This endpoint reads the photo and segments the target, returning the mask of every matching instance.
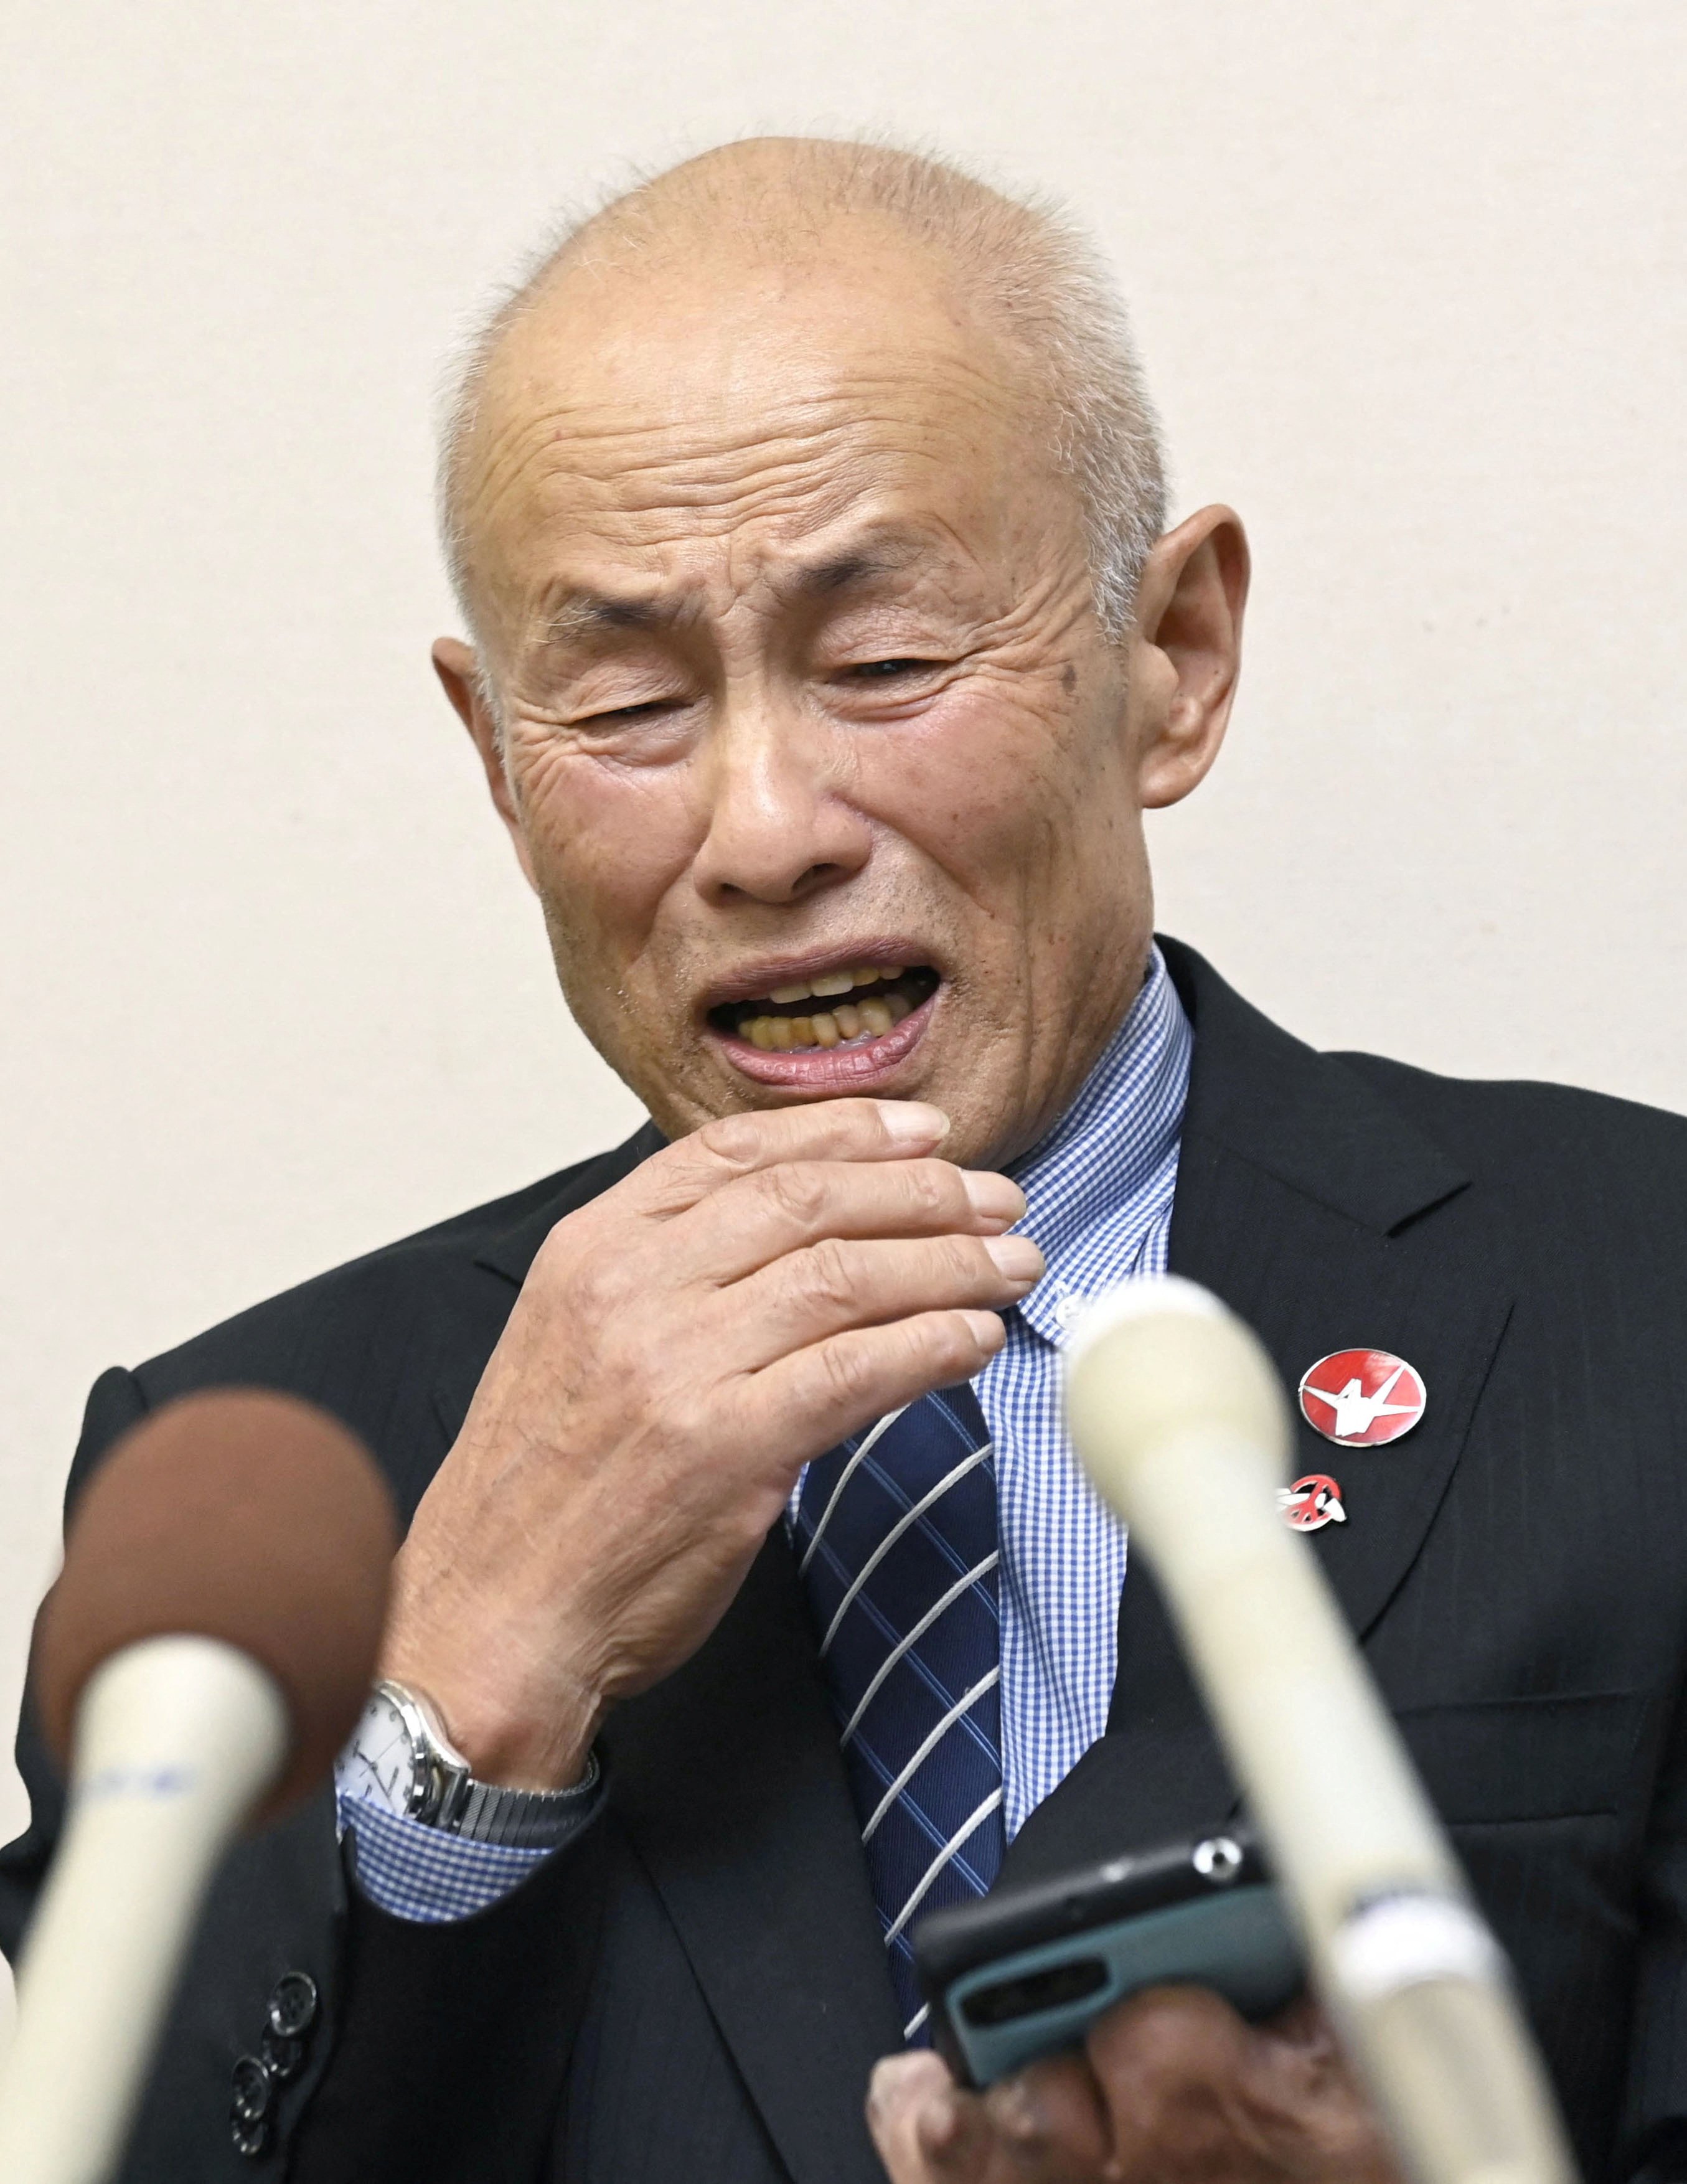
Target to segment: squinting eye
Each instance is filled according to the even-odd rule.
[[[612,723],[633,724],[655,719],[672,710],[679,701],[671,699],[656,699],[586,716],[578,725],[591,726]]]
[[[929,668],[937,664],[930,660],[911,658],[894,658],[856,664],[848,672],[860,679],[885,679]]]

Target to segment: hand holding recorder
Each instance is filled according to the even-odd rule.
[[[1041,2059],[980,2092],[956,2086],[941,2059],[927,2052],[887,2059],[874,2073],[868,2120],[892,2184],[1400,2184],[1400,2174],[1374,2111],[1318,2009],[1302,1999],[1266,2025],[1252,2026],[1214,1992],[1191,1986],[1149,1990],[1115,2006],[1094,2023],[1081,2049]]]

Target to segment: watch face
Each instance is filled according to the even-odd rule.
[[[343,1754],[337,1771],[342,1787],[353,1794],[370,1798],[402,1817],[411,1812],[420,1761],[399,1709],[386,1694],[378,1691],[371,1694]]]

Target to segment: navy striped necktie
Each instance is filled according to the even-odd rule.
[[[907,2037],[918,2036],[926,2020],[913,1975],[910,1926],[926,1912],[983,1895],[996,1875],[1003,1852],[998,1521],[994,1455],[983,1416],[968,1384],[934,1392],[810,1463],[799,1495],[793,1535],[862,1835]]]

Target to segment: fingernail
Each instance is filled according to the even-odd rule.
[[[1022,1217],[1027,1207],[1024,1193],[1009,1178],[992,1172],[967,1172],[963,1173],[963,1184],[971,1205],[982,1217],[996,1221],[1005,1228]]]
[[[986,1251],[1005,1278],[1027,1289],[1041,1279],[1044,1263],[1040,1250],[1028,1237],[1006,1235],[983,1240]]]
[[[916,1144],[928,1147],[938,1144],[949,1133],[950,1119],[940,1110],[924,1102],[883,1102],[880,1109],[887,1134],[899,1143]]]
[[[1011,2081],[993,2089],[996,2122],[1002,2131],[1022,2148],[1036,2145],[1047,2136],[1047,2118],[1040,2103],[1021,2081]]]

